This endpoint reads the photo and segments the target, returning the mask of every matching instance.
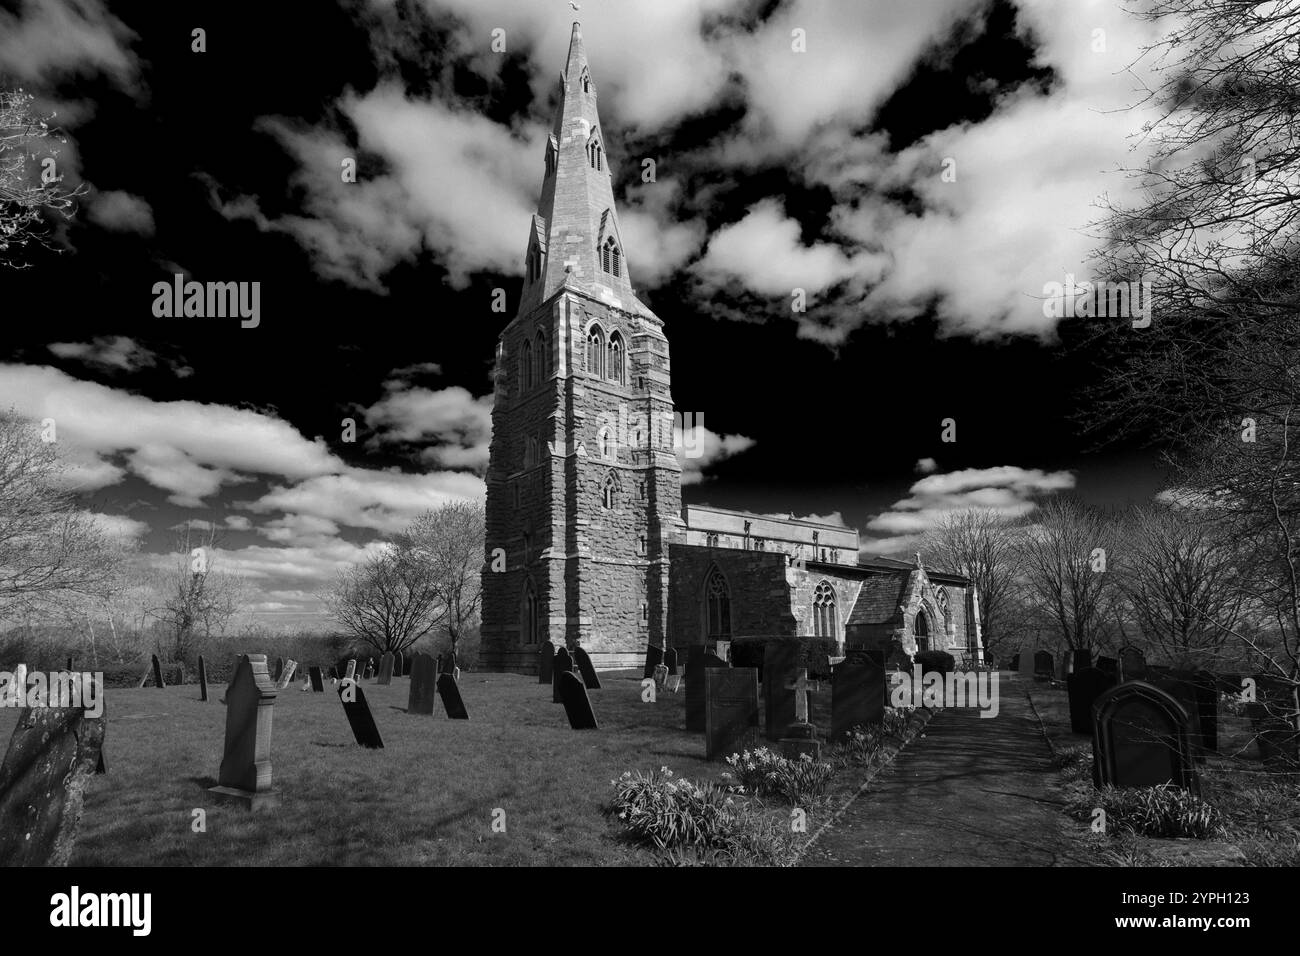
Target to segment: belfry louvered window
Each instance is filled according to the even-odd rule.
[[[617,277],[621,275],[621,257],[617,244],[612,236],[604,244],[601,251],[603,271]]]

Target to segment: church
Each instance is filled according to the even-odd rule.
[[[535,674],[542,642],[583,646],[599,669],[641,666],[648,644],[684,649],[692,644],[798,637],[816,637],[843,648],[863,646],[910,655],[929,649],[977,659],[981,651],[977,593],[968,578],[925,570],[919,554],[914,563],[860,556],[857,530],[803,520],[684,504],[672,429],[645,425],[672,420],[671,365],[663,321],[636,296],[619,224],[611,168],[597,112],[597,89],[588,67],[580,26],[574,23],[554,121],[545,149],[540,198],[525,241],[525,279],[518,311],[497,339],[487,493],[480,664],[485,669]],[[631,435],[616,423],[634,421]]]

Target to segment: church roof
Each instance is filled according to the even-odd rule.
[[[534,309],[566,287],[630,313],[653,317],[653,313],[636,297],[632,285],[613,192],[612,164],[597,110],[597,92],[587,61],[580,24],[574,22],[564,71],[560,77],[553,127],[545,147],[543,182],[535,218],[540,238],[527,241],[525,255],[535,240],[542,254],[540,275],[527,270],[519,311],[521,315]]]
[[[864,580],[853,609],[846,621],[846,627],[861,625],[889,623],[897,618],[899,605],[903,602],[910,575],[896,572],[887,574],[873,575]]]

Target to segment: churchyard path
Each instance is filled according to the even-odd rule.
[[[976,709],[945,709],[935,716],[920,737],[914,739],[802,856],[801,866],[1063,866],[1096,864],[1085,856],[1062,809],[1056,773],[1050,766],[1051,752],[1016,674],[1000,674],[998,717],[982,719]]]

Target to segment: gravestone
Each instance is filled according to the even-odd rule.
[[[1130,646],[1126,646],[1120,649],[1119,656],[1120,679],[1125,682],[1135,680],[1145,680],[1147,667],[1144,653],[1141,649]]]
[[[415,653],[410,664],[410,683],[407,712],[411,714],[433,715],[438,682],[437,661],[433,656],[425,653]]]
[[[437,689],[449,719],[465,720],[469,717],[459,690],[459,686],[451,674],[443,674],[439,676],[437,682]]]
[[[385,652],[380,659],[377,677],[377,683],[380,685],[390,685],[393,677],[394,660],[393,655],[389,652]]]
[[[807,669],[801,668],[797,671],[797,675],[786,687],[794,693],[795,701],[795,717],[793,722],[785,728],[784,736],[779,740],[782,755],[788,759],[799,759],[807,752],[815,761],[821,758],[821,744],[816,738],[816,730],[810,719],[810,702],[807,694],[821,690],[819,683],[809,679]]]
[[[158,657],[155,653],[151,659],[152,672],[154,683],[157,688],[165,688],[165,682],[163,677],[161,665]]]
[[[402,677],[407,673],[406,668],[406,660],[402,651],[394,652],[393,673],[393,677]]]
[[[539,684],[551,684],[553,680],[555,647],[549,640],[544,640],[539,649],[538,680]]]
[[[657,645],[649,644],[647,648],[643,673],[643,679],[653,679],[655,668],[662,664],[664,655],[662,648]]]
[[[589,690],[600,689],[601,685],[591,660],[585,649],[580,646],[575,646],[573,653],[574,659],[585,686]]]
[[[198,659],[198,667],[200,687],[200,700],[204,702],[209,701],[207,675],[205,659],[200,655]]]
[[[1099,668],[1087,667],[1073,672],[1067,680],[1067,689],[1072,733],[1092,735],[1093,731],[1093,705],[1099,696],[1114,687],[1117,681],[1115,675],[1109,674]]]
[[[1072,673],[1076,673],[1092,667],[1092,654],[1091,650],[1085,649],[1076,649],[1071,652],[1072,660]]]
[[[1031,650],[1022,650],[1019,657],[1017,673],[1023,677],[1028,678],[1034,675],[1035,671],[1035,653]]]
[[[371,711],[366,700],[361,684],[354,679],[346,679],[338,686],[338,693],[350,726],[359,745],[372,749],[382,749],[384,745]]]
[[[1191,680],[1197,705],[1196,716],[1200,724],[1201,742],[1206,754],[1218,754],[1218,689],[1215,674],[1202,670],[1191,673]]]
[[[243,655],[226,692],[226,727],[224,755],[220,766],[218,786],[208,789],[217,796],[239,802],[254,811],[276,805],[277,800],[272,784],[271,748],[274,706],[276,691],[270,679],[266,655]]]
[[[1101,695],[1094,704],[1094,782],[1097,786],[1148,787],[1169,784],[1195,792],[1199,789],[1192,749],[1190,719],[1178,701],[1161,689],[1140,680],[1122,683]]]
[[[786,729],[795,719],[795,694],[787,685],[794,679],[798,662],[799,644],[794,641],[771,641],[765,646],[763,671],[764,675],[763,689],[765,712],[765,733],[769,741],[780,740]]]
[[[1189,717],[1189,736],[1194,758],[1203,761],[1205,756],[1205,743],[1200,716],[1200,709],[1192,672],[1176,671],[1162,668],[1158,671],[1154,666],[1148,666],[1148,682],[1165,691],[1175,698]]]
[[[678,673],[678,653],[675,648],[669,647],[664,650],[663,665],[667,668],[668,676],[676,676]]]
[[[882,724],[888,697],[888,686],[883,666],[860,652],[851,652],[846,659],[835,666],[832,673],[832,699],[831,740],[844,739],[855,726],[867,727]]]
[[[296,672],[297,664],[293,659],[289,659],[285,665],[285,669],[280,680],[277,685],[278,689],[282,690],[288,687]]]
[[[368,658],[362,678],[368,680],[374,678],[376,671],[376,665],[373,658]]]
[[[1042,677],[1052,678],[1054,675],[1054,661],[1053,656],[1049,651],[1044,650],[1034,653],[1033,673],[1035,678]]]
[[[343,679],[348,680],[354,679],[356,675],[357,663],[356,659],[350,659],[347,663],[345,673]]]
[[[686,690],[685,710],[687,731],[702,733],[705,729],[705,679],[704,670],[711,667],[727,667],[726,662],[702,645],[692,645],[688,653],[685,676]]]
[[[439,662],[439,667],[440,673],[449,674],[458,682],[460,671],[456,653],[453,649],[449,649],[441,655]]]
[[[1099,656],[1097,660],[1096,667],[1103,672],[1113,677],[1117,682],[1119,678],[1119,662],[1117,658],[1105,656]]]
[[[273,678],[273,682],[278,686],[282,677],[285,665],[285,661],[283,657],[277,657]]]
[[[728,668],[715,667],[704,669],[705,685],[705,757],[710,761],[755,748],[757,744],[759,723],[758,678],[756,668]]]
[[[0,866],[67,866],[72,855],[83,807],[85,789],[96,770],[101,755],[107,721],[103,713],[95,719],[87,715],[84,708],[25,707],[20,713],[0,768]]]
[[[324,688],[321,668],[316,665],[309,665],[309,678],[311,686],[313,692],[321,693],[324,692]]]
[[[561,688],[560,675],[572,671],[573,666],[571,657],[566,647],[559,647],[555,653],[553,663],[553,703],[563,703]]]
[[[1250,719],[1262,762],[1267,771],[1293,774],[1300,769],[1300,708],[1300,686],[1296,682],[1269,674],[1254,675],[1256,700],[1248,703],[1246,711]]]
[[[581,678],[571,670],[557,670],[555,674],[557,687],[572,729],[598,729],[598,724],[588,696],[587,689]]]

